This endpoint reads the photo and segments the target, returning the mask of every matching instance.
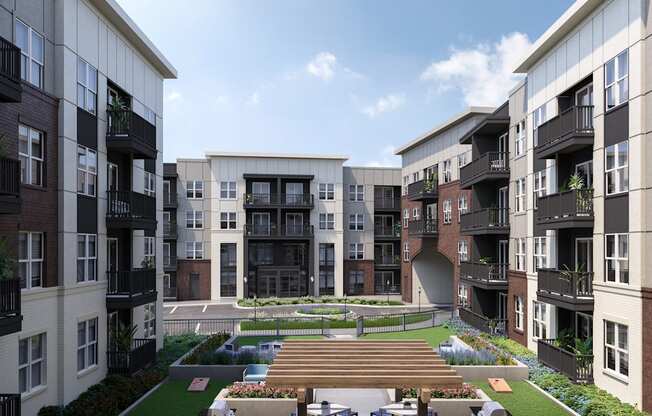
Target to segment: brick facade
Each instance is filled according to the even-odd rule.
[[[207,300],[211,298],[211,264],[210,260],[185,260],[179,259],[177,267],[177,300]],[[191,291],[190,277],[191,273],[199,273],[199,292],[197,297],[193,298]]]
[[[349,291],[349,272],[357,270],[364,272],[364,286],[363,291],[360,295],[374,295],[374,262],[371,260],[344,260],[344,293],[351,295]]]
[[[528,303],[527,292],[527,278],[525,272],[509,270],[508,275],[508,293],[507,306],[508,330],[508,336],[512,339],[527,347],[528,320],[527,307]],[[520,296],[523,301],[523,330],[517,330],[515,326],[515,297]]]

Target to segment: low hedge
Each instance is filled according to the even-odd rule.
[[[92,386],[77,398],[65,406],[47,406],[40,409],[38,416],[114,416],[119,414],[164,379],[167,375],[169,365],[202,341],[205,337],[192,334],[186,335],[165,337],[163,349],[158,353],[156,365],[130,377],[119,375],[112,375],[108,376],[98,384]]]
[[[238,305],[244,307],[249,307],[253,308],[255,306],[259,307],[272,306],[297,305],[302,304],[345,304],[345,297],[300,297],[298,298],[262,298],[255,301],[251,298],[241,299],[238,300]],[[400,306],[404,305],[403,302],[394,300],[371,299],[359,298],[346,298],[346,304],[353,305],[366,305],[389,306]]]
[[[344,328],[356,328],[356,319],[347,319],[349,320],[323,318],[323,320],[318,318],[312,319],[307,318],[305,319],[280,319],[278,328],[283,330],[298,329],[312,329],[331,328],[339,329]],[[364,327],[376,327],[399,326],[403,325],[403,316],[381,316],[377,318],[370,317],[364,318]],[[246,321],[240,324],[240,329],[244,331],[265,330],[273,330],[277,329],[277,319],[259,319]],[[405,315],[405,324],[407,325],[432,320],[432,313],[423,313],[421,314],[411,314]]]
[[[210,361],[209,356],[213,356],[216,350],[220,347],[229,339],[230,335],[225,333],[219,333],[211,336],[194,350],[189,356],[184,359],[183,364],[188,365],[204,364],[206,361]]]
[[[464,383],[461,388],[455,389],[441,389],[437,388],[431,390],[431,399],[477,399],[478,397],[476,392],[477,388],[470,384]],[[416,388],[411,388],[409,389],[401,389],[401,394],[403,398],[417,398],[418,393]]]
[[[249,383],[235,383],[227,388],[229,392],[227,397],[234,398],[273,398],[277,399],[281,398],[285,399],[290,398],[297,398],[296,390],[292,389],[268,387],[264,382],[259,384]]]

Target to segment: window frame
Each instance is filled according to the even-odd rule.
[[[515,263],[516,270],[525,272],[527,269],[526,258],[527,260],[527,243],[525,238],[521,237],[522,238],[516,238]]]
[[[548,335],[547,318],[548,312],[546,303],[533,300],[533,309],[532,320],[533,324],[532,333],[532,339],[535,340],[542,339],[546,339]]]
[[[464,262],[468,261],[468,241],[462,239],[458,241],[458,251],[457,249],[458,257],[458,266],[461,262],[465,261]]]
[[[151,236],[144,236],[143,240],[144,248],[143,253],[144,263],[148,265],[153,264],[155,265],[156,248],[155,245],[155,237]]]
[[[522,118],[515,126],[515,158],[523,156],[526,154],[526,120]]]
[[[608,112],[628,102],[629,98],[629,60],[628,49],[626,49],[604,64],[604,96],[605,112]],[[620,65],[622,57],[625,57],[627,66],[624,75],[620,73]],[[613,71],[614,77],[613,81],[609,83],[608,78],[608,66],[613,63]],[[609,100],[610,95],[609,92],[613,87],[614,93],[614,104],[610,105]],[[620,87],[623,83],[626,87],[626,96],[622,98]]]
[[[44,187],[45,167],[45,133],[21,123],[19,124],[18,145],[18,153],[21,165],[21,183],[33,186]],[[41,152],[40,157],[34,155],[32,143],[35,138],[32,133],[36,133],[38,139]],[[20,146],[23,136],[21,132],[23,128],[26,132],[27,149],[27,153],[21,152]],[[40,174],[36,184],[34,181],[33,168],[34,164],[41,167],[38,170]],[[23,159],[25,159],[25,166],[23,170]]]
[[[204,220],[203,215],[203,210],[186,210],[186,229],[204,229],[203,224]]]
[[[534,270],[544,269],[548,267],[548,257],[547,253],[548,245],[548,238],[545,236],[535,236],[534,239],[533,261],[534,265]]]
[[[524,331],[524,318],[525,320],[523,298],[520,296],[514,296],[514,302],[515,324],[515,329],[520,331]]]
[[[30,394],[35,391],[43,389],[47,386],[47,333],[44,332],[26,337],[19,340],[18,367],[18,386],[21,396],[25,396]],[[40,384],[34,385],[32,380],[33,372],[33,368],[37,364],[40,368]],[[35,338],[39,338],[40,352],[40,356],[35,359],[32,355],[34,351],[33,343]],[[28,342],[25,350],[26,354],[26,361],[21,364],[20,356],[21,342]],[[22,370],[25,370],[25,378],[26,390],[22,391],[21,380],[20,375]]]
[[[200,180],[187,180],[186,183],[186,195],[187,199],[197,200],[198,199],[203,199],[204,185],[204,181]]]
[[[156,182],[155,180],[156,176],[155,174],[150,172],[144,171],[144,194],[151,197],[155,197],[156,195]]]
[[[77,336],[77,372],[78,374],[86,372],[98,366],[98,333],[99,335],[98,326],[98,317],[87,319],[82,321],[78,321]],[[80,337],[80,325],[84,325],[84,337],[83,344]],[[94,323],[94,340],[91,336],[91,323]],[[80,369],[80,353],[83,353],[83,363]]]
[[[349,231],[364,231],[364,214],[356,213],[354,214],[349,214]]]
[[[40,89],[44,89],[44,72],[45,50],[45,40],[44,36],[20,19],[16,18],[14,28],[16,39],[16,44],[21,50],[21,79]],[[18,24],[22,25],[27,30],[27,49],[20,47],[17,42],[18,38]],[[42,57],[40,60],[33,55],[34,49],[33,45],[34,37],[40,38],[41,44]],[[38,83],[33,82],[33,73],[32,75],[33,64],[36,64],[38,69]],[[23,60],[26,60],[29,65],[24,65]],[[25,73],[23,76],[23,70],[24,69]]]
[[[515,180],[515,213],[521,213],[526,212],[526,182],[525,178],[519,178]]]
[[[203,241],[186,241],[185,254],[186,259],[195,260],[201,260],[205,257],[203,256],[204,252]]]
[[[604,333],[603,340],[604,362],[604,369],[610,373],[612,373],[619,377],[629,378],[629,331],[629,326],[621,323],[610,321],[605,319],[603,322],[603,329]],[[614,368],[609,367],[608,357],[609,357],[608,350],[613,350],[614,358]],[[608,342],[608,326],[613,324],[613,344]],[[621,364],[622,356],[625,354],[627,363],[626,374],[622,372]],[[625,327],[625,347],[621,347],[621,333],[620,328]]]
[[[409,210],[408,208],[404,208],[403,213],[403,228],[408,228],[409,224],[409,219],[410,217]]]
[[[468,211],[468,196],[465,194],[460,194],[458,197],[458,223],[461,223],[461,215],[467,213]]]
[[[352,202],[363,202],[364,200],[364,185],[356,184],[350,184],[349,187],[349,201]]]
[[[332,213],[319,213],[319,229],[322,230],[334,230],[335,222],[334,214]]]
[[[82,145],[77,144],[77,193],[86,196],[96,198],[97,196],[98,157],[97,151]],[[94,155],[94,170],[90,163],[88,163],[89,159],[89,155]],[[82,154],[81,151],[83,151],[83,156],[85,163],[82,164],[81,159]],[[91,182],[89,179],[92,179],[92,188],[93,192],[90,192]],[[81,184],[80,182],[80,178],[84,178]],[[80,191],[80,186],[83,188]]]
[[[463,308],[468,306],[469,305],[468,300],[468,288],[465,284],[460,282],[459,284],[458,282],[458,306]]]
[[[607,196],[615,195],[629,192],[629,144],[628,140],[624,140],[624,141],[605,147],[605,192]],[[614,155],[614,165],[610,169],[608,166],[608,153],[611,148],[615,148]],[[619,165],[621,149],[626,144],[625,164]],[[613,173],[614,180],[612,179],[615,191],[610,191],[609,186],[610,178]],[[624,189],[620,189],[620,183],[624,176],[625,184]]]
[[[364,243],[349,243],[349,260],[364,260]]]
[[[225,200],[233,200],[237,199],[237,181],[220,181],[220,199]]]
[[[327,201],[328,200],[334,200],[334,183],[319,183],[318,194],[318,199],[321,200]]]
[[[452,222],[452,203],[451,199],[447,199],[445,200],[444,200],[442,205],[443,217],[443,224],[451,224]]]
[[[44,271],[43,266],[45,258],[44,246],[45,247],[44,241],[45,235],[43,232],[38,232],[20,231],[19,235],[18,261],[19,269],[18,273],[20,277],[21,264],[26,264],[25,277],[25,284],[23,287],[23,278],[20,279],[20,285],[21,289],[26,290],[39,287],[43,287],[44,280],[43,271]],[[41,258],[31,258],[34,253],[33,246],[34,235],[40,235],[40,247]],[[27,257],[23,259],[20,252],[20,242],[21,236],[26,236],[26,241],[27,245],[26,250]],[[38,263],[39,273],[39,285],[33,285],[33,272],[35,263]]]
[[[78,55],[77,72],[77,107],[93,115],[97,115],[98,78],[98,70]],[[82,93],[83,102],[80,104],[80,93]],[[94,78],[94,86],[92,85],[91,78]],[[81,75],[82,70],[84,72],[83,79]]]
[[[77,236],[77,283],[98,282],[97,269],[97,248],[98,240],[96,234],[78,233]],[[79,255],[80,238],[82,238],[84,243],[84,256]],[[80,262],[83,262],[84,266],[84,271],[80,281]],[[94,254],[90,252],[91,240],[94,240]],[[93,276],[90,276],[89,271],[93,270]]]
[[[143,306],[144,311],[143,316],[143,332],[144,338],[156,338],[156,302],[152,302],[144,305]]]
[[[617,284],[628,285],[630,284],[629,273],[629,261],[628,257],[629,251],[629,233],[607,233],[605,236],[605,266],[604,281],[608,283]],[[612,245],[614,249],[613,255],[609,255],[609,239],[611,238],[615,239]],[[610,262],[613,262],[614,266],[613,271],[614,279],[610,280]],[[621,239],[625,239],[625,252],[623,256],[620,250],[622,248],[621,243]],[[626,265],[627,269],[623,271],[622,266],[623,261]],[[625,279],[622,278],[622,271],[626,272]]]
[[[452,159],[448,159],[443,161],[443,165],[442,169],[443,175],[443,183],[448,183],[452,181]]]
[[[536,210],[538,209],[538,198],[542,197],[547,195],[547,183],[548,177],[546,168],[533,173],[533,209]]]
[[[410,255],[409,242],[404,242],[403,249],[403,261],[405,262],[409,262],[410,260]]]

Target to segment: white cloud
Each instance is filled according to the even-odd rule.
[[[246,104],[251,105],[258,105],[260,102],[260,96],[258,92],[254,92],[247,98],[246,103]]]
[[[229,103],[230,102],[230,98],[226,95],[218,95],[215,100],[215,103],[218,105],[225,105]]]
[[[182,99],[182,94],[177,91],[171,91],[166,97],[166,101],[169,102],[173,102]]]
[[[337,59],[335,55],[329,52],[320,52],[307,64],[306,69],[308,73],[312,75],[325,81],[327,81],[333,78],[335,74],[335,67],[337,63]]]
[[[371,118],[374,118],[380,114],[396,110],[404,105],[406,101],[404,94],[390,94],[383,97],[380,97],[374,104],[367,106],[362,109],[362,112]]]
[[[526,34],[515,32],[502,37],[500,41],[492,45],[486,44],[479,44],[472,48],[464,49],[453,48],[449,58],[431,63],[420,76],[421,80],[434,82],[436,91],[439,93],[453,89],[460,90],[467,105],[499,105],[505,101],[509,91],[521,76],[511,73],[518,62],[530,48],[531,44]]]
[[[385,145],[381,150],[380,154],[380,158],[376,160],[372,160],[366,163],[365,166],[370,167],[395,167],[400,165],[400,158],[394,154],[396,149],[395,145]]]

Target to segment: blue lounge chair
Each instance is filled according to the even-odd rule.
[[[246,383],[257,383],[265,381],[268,370],[268,364],[248,364],[246,368],[243,373],[243,381]]]

